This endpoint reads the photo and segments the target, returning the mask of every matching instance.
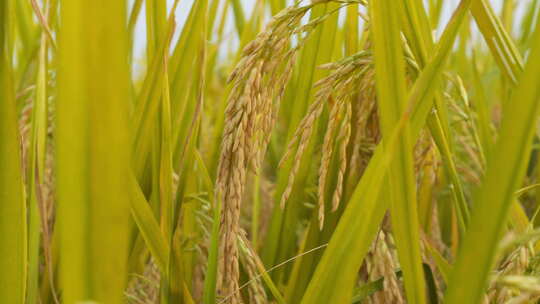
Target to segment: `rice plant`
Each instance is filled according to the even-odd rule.
[[[501,0],[189,0],[1,0],[0,9],[0,303],[248,304],[409,303],[421,304],[540,303],[540,135],[538,125],[540,106],[540,1]]]

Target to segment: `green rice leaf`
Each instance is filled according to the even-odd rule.
[[[23,187],[19,132],[17,124],[17,118],[11,64],[12,57],[9,48],[10,40],[11,8],[13,1],[1,1],[0,6],[0,127],[0,213],[3,217],[0,223],[0,264],[2,271],[0,275],[0,298],[7,303],[21,304],[25,303],[25,298],[27,279],[27,221],[26,216],[27,212]]]
[[[127,178],[131,172],[130,165],[131,154],[128,125],[128,113],[130,101],[128,54],[128,42],[126,14],[126,1],[99,1],[90,2],[64,1],[61,6],[61,19],[58,69],[58,98],[56,106],[56,182],[58,203],[57,214],[57,227],[60,239],[60,282],[63,302],[96,301],[110,303],[124,303],[124,289],[126,285],[127,271],[129,216],[129,198],[125,194],[129,187]]]
[[[159,223],[155,218],[152,210],[134,177],[131,177],[131,181],[129,186],[130,194],[130,207],[132,216],[144,240],[156,262],[159,268],[163,273],[167,273],[167,264],[169,252],[169,247],[160,229]]]
[[[511,83],[516,84],[523,69],[523,61],[521,56],[508,33],[505,29],[500,20],[496,15],[489,2],[485,0],[477,0],[472,1],[471,12],[486,42],[490,49],[492,54],[496,60],[504,74],[510,79]]]
[[[390,211],[398,254],[403,273],[405,289],[408,301],[412,303],[426,303],[425,293],[426,293],[419,242],[419,227],[416,194],[416,184],[414,174],[412,155],[412,148],[408,125],[406,125],[395,152],[399,157],[395,158],[389,168],[387,184],[390,193],[381,198],[390,200]],[[405,62],[402,50],[397,7],[386,0],[370,1],[370,11],[376,77],[377,97],[381,118],[381,128],[384,136],[388,136],[396,126],[406,106]]]
[[[537,26],[529,59],[511,99],[512,107],[506,108],[499,137],[487,166],[486,174],[483,182],[475,197],[475,202],[468,231],[458,255],[455,268],[451,275],[447,292],[445,298],[445,303],[478,303],[481,299],[487,283],[489,273],[495,258],[496,247],[504,229],[508,212],[514,198],[514,193],[518,188],[525,173],[527,156],[530,152],[535,125],[539,108],[540,91],[538,86],[540,71],[540,61],[531,59],[540,57],[540,27]]]

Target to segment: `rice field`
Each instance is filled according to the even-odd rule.
[[[0,0],[0,304],[108,303],[159,304],[359,304],[406,303],[415,304],[540,303],[540,89],[540,0],[307,0],[299,1],[277,0]]]

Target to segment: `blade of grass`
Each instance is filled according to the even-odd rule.
[[[218,261],[219,233],[221,218],[221,200],[215,200],[212,207],[213,215],[212,228],[210,236],[210,242],[207,267],[203,290],[203,304],[216,304],[216,298],[217,277]],[[206,165],[205,164],[200,153],[195,149],[194,155],[196,163],[202,173],[202,178],[205,190],[209,193],[209,197],[212,198],[216,197],[213,192],[214,186]]]
[[[235,24],[238,36],[239,37],[241,37],[244,31],[245,22],[245,18],[243,8],[241,3],[240,0],[229,0],[232,4],[232,6],[235,18]]]
[[[159,127],[160,143],[156,148],[159,152],[159,172],[158,176],[159,192],[158,204],[160,207],[160,223],[161,231],[167,241],[169,250],[166,272],[162,275],[162,286],[161,303],[169,303],[173,301],[176,286],[172,286],[172,281],[170,277],[173,270],[172,263],[173,255],[171,251],[173,244],[175,209],[173,202],[173,172],[172,157],[171,124],[170,96],[168,74],[168,55],[164,54],[163,82],[162,86],[163,90],[161,98],[161,111],[159,119],[161,123]]]
[[[27,231],[26,208],[23,187],[20,145],[17,122],[16,106],[12,76],[11,63],[12,58],[9,46],[11,37],[9,35],[12,24],[11,6],[14,1],[1,1],[0,6],[0,115],[0,212],[4,218],[0,222],[0,257],[0,267],[2,271],[0,275],[0,298],[8,303],[21,304],[25,302],[27,275]]]
[[[359,32],[359,16],[358,18],[359,10],[359,4],[354,4],[347,7],[346,15],[345,30],[345,51],[347,55],[351,55],[358,52],[360,35]]]
[[[501,21],[504,28],[507,32],[507,33],[511,34],[513,30],[514,16],[516,8],[516,4],[515,0],[504,0],[502,9],[501,14]]]
[[[390,210],[398,256],[403,272],[405,289],[408,302],[415,303],[426,303],[426,291],[419,242],[419,228],[416,194],[416,185],[413,166],[411,140],[410,142],[408,125],[406,125],[395,151],[399,156],[390,164],[387,182],[389,194],[386,198],[390,198]],[[386,0],[371,1],[369,6],[373,44],[376,77],[377,97],[381,118],[381,128],[384,136],[391,134],[404,110],[406,100],[405,63],[402,50],[397,7]]]
[[[14,4],[13,10],[16,14],[11,17],[12,21],[14,18],[14,23],[16,23],[16,29],[17,37],[21,39],[21,42],[25,51],[32,49],[32,45],[35,43],[35,39],[38,27],[33,21],[32,11],[32,7],[30,1],[15,1]],[[13,27],[11,30],[14,31]]]
[[[8,48],[12,54],[15,50],[15,55],[18,59],[16,63],[12,67],[14,75],[13,77],[14,87],[19,88],[21,81],[35,57],[39,46],[39,26],[34,22],[31,1],[15,1],[11,8],[11,19],[13,23],[10,29],[13,39],[10,39]],[[15,35],[19,38],[22,46],[21,48],[15,49],[14,48],[16,42]]]
[[[146,48],[147,54],[147,58],[154,58],[156,52],[160,49],[159,47],[163,39],[168,39],[166,27],[167,26],[166,7],[166,2],[161,0],[146,0],[145,3],[146,30],[147,42]]]
[[[130,46],[132,45],[135,26],[141,10],[143,2],[143,0],[135,0],[132,6],[129,17],[128,22],[128,32],[130,39]]]
[[[37,302],[40,262],[40,240],[42,227],[44,236],[48,230],[46,226],[41,227],[40,223],[47,220],[41,218],[38,210],[43,209],[43,198],[37,193],[42,191],[42,186],[44,181],[46,144],[47,132],[47,72],[47,37],[42,33],[39,53],[37,78],[36,81],[36,91],[33,104],[31,125],[30,146],[28,154],[28,188],[29,198],[28,202],[29,214],[29,242],[28,246],[29,254],[28,281],[27,299],[28,303],[33,303]],[[50,262],[46,261],[47,268]],[[44,243],[43,247],[48,247]]]
[[[44,13],[37,3],[36,0],[31,0],[31,2],[34,12],[35,18],[36,16],[39,21],[42,33],[42,36],[44,32],[45,33],[48,40],[53,49],[56,49],[56,44],[52,34],[51,31],[50,27],[47,20],[48,18],[47,14]]]
[[[158,222],[155,218],[152,210],[134,177],[131,175],[129,188],[130,198],[130,207],[132,216],[144,240],[156,262],[160,270],[165,273],[167,268],[166,265],[167,264],[169,251],[167,242],[161,233],[160,227]]]
[[[178,168],[178,183],[173,211],[174,212],[175,232],[177,245],[171,247],[176,247],[180,252],[177,263],[176,273],[171,271],[171,277],[183,279],[184,284],[188,284],[190,289],[194,288],[194,274],[198,265],[197,252],[191,249],[198,246],[197,240],[202,236],[202,230],[197,218],[197,214],[205,212],[200,204],[188,203],[187,195],[199,192],[199,179],[190,177],[199,175],[199,168],[195,163],[197,150],[199,143],[199,131],[201,127],[202,113],[205,99],[207,54],[207,45],[206,41],[208,24],[203,22],[198,24],[190,44],[195,44],[195,71],[192,70],[190,94],[188,102],[189,111],[184,110],[181,128],[182,144],[177,145],[173,160],[173,168]],[[199,1],[199,7],[203,20],[207,20],[208,8],[208,1]],[[183,268],[181,274],[179,267]]]
[[[420,225],[425,232],[431,231],[432,227],[432,212],[433,212],[435,203],[433,194],[436,190],[436,186],[434,182],[436,178],[436,171],[437,169],[435,164],[436,154],[435,150],[430,147],[426,154],[425,159],[425,163],[420,170],[419,174],[421,175],[418,187],[418,207],[419,221]]]
[[[271,9],[271,14],[274,15],[275,15],[280,11],[285,8],[286,4],[286,0],[269,0]]]
[[[154,143],[153,152],[155,156],[155,177],[156,195],[154,196],[160,209],[160,225],[161,231],[169,244],[173,234],[173,209],[172,200],[173,192],[172,187],[173,179],[172,158],[171,135],[171,111],[168,72],[169,53],[167,48],[159,49],[159,45],[162,40],[166,40],[165,45],[169,45],[173,32],[167,33],[166,28],[167,24],[166,10],[164,1],[146,1],[147,17],[147,32],[154,32],[148,37],[149,43],[154,43],[153,47],[164,53],[160,56],[162,59],[162,77],[160,78],[162,82],[158,85],[162,90],[159,100],[159,112],[155,127],[156,131],[156,136]],[[148,46],[149,58],[156,56],[150,50]],[[168,270],[164,275],[168,278]],[[172,257],[169,251],[168,258]],[[166,33],[169,36],[162,36]]]
[[[508,107],[505,112],[499,137],[489,161],[484,181],[477,194],[469,228],[458,255],[455,268],[451,275],[445,303],[478,303],[482,298],[490,270],[495,257],[496,247],[506,224],[506,217],[514,197],[514,193],[517,189],[525,173],[526,165],[532,142],[532,138],[539,107],[540,92],[538,85],[540,70],[540,60],[529,60],[512,98],[512,107]],[[537,26],[529,59],[540,57],[540,27]]]
[[[439,25],[440,21],[441,14],[444,2],[443,0],[429,0],[429,11],[430,21],[431,25],[435,28]]]
[[[535,18],[537,15],[538,11],[540,8],[539,4],[540,4],[539,0],[532,0],[529,4],[526,10],[524,16],[520,25],[521,26],[521,30],[519,43],[521,48],[526,48],[529,46],[529,42],[531,37],[532,30],[534,29],[534,24],[539,21]]]
[[[216,304],[217,271],[218,265],[219,234],[220,225],[221,217],[221,200],[217,199],[219,200],[215,200],[215,205],[213,209],[213,216],[212,231],[210,241],[210,245],[206,275],[204,283],[203,302],[205,304]]]
[[[487,159],[488,158],[494,142],[493,137],[491,130],[491,119],[489,113],[489,107],[488,100],[485,93],[484,87],[481,81],[480,75],[476,61],[476,56],[473,56],[473,61],[472,63],[474,87],[476,92],[476,96],[475,105],[477,116],[477,122],[479,126],[479,132],[480,140],[482,144],[484,153]]]
[[[364,301],[372,295],[379,291],[383,290],[384,286],[384,277],[382,277],[374,281],[368,282],[364,284],[359,287],[354,291],[354,295],[351,301],[352,304],[355,304],[364,303]],[[401,272],[396,272],[396,276],[399,277],[401,276]]]
[[[511,82],[515,85],[523,69],[523,61],[520,54],[509,35],[504,28],[501,21],[497,17],[488,1],[484,0],[476,0],[472,2],[471,8],[471,12],[485,41],[489,47],[493,56],[499,65],[501,69]]]
[[[147,161],[150,151],[153,126],[155,126],[155,122],[159,107],[158,106],[162,91],[163,75],[163,66],[165,51],[169,48],[168,39],[162,39],[154,57],[150,59],[150,67],[146,75],[140,92],[136,100],[134,113],[132,115],[132,127],[134,128],[133,143],[133,164],[138,180],[143,182],[143,188],[146,181],[145,171],[147,168]],[[170,37],[174,31],[175,21],[175,8],[179,1],[176,0],[169,16],[168,20],[166,37]]]
[[[173,150],[173,168],[177,171],[181,170],[180,160],[187,146],[180,144],[185,142],[184,139],[190,137],[192,116],[196,116],[200,90],[200,85],[199,81],[203,77],[204,71],[199,68],[206,63],[206,43],[208,22],[205,22],[208,11],[208,0],[204,1],[197,1],[192,8],[189,18],[194,18],[190,26],[183,29],[180,39],[176,47],[170,63],[171,97],[172,130]]]
[[[60,272],[63,302],[96,301],[111,303],[123,303],[127,274],[127,265],[129,217],[129,202],[125,192],[129,187],[127,177],[130,172],[130,151],[128,126],[129,90],[128,42],[126,14],[127,10],[125,1],[95,1],[91,3],[69,1],[62,3],[59,54],[58,100],[56,109],[57,195],[58,200],[57,225],[60,235],[60,249],[62,256],[60,263]]]
[[[448,278],[450,274],[452,269],[452,265],[437,251],[438,250],[426,242],[425,244],[427,250],[433,259],[434,262],[437,267],[442,278],[445,283],[448,283]]]
[[[458,221],[460,229],[463,233],[468,217],[468,207],[466,201],[462,184],[457,172],[454,157],[450,127],[446,108],[443,101],[442,94],[438,91],[435,96],[435,110],[432,115],[428,118],[428,124],[432,136],[441,154],[443,160],[445,171],[448,176],[451,183],[451,189],[458,213]],[[421,1],[415,0],[413,1],[401,1],[397,3],[402,6],[401,14],[401,18],[404,25],[404,32],[411,47],[420,68],[424,67],[428,59],[428,52],[432,52],[434,47],[433,39],[429,29],[429,21]]]

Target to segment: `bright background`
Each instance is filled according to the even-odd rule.
[[[135,72],[139,71],[142,66],[138,66],[136,62],[144,62],[144,45],[146,45],[145,14],[144,6],[141,10],[136,28],[135,43],[135,55],[136,61]],[[220,48],[222,56],[226,56],[228,50],[236,50],[238,39],[235,33],[234,18],[232,7],[229,7],[229,15],[226,22],[226,27],[224,33],[225,40],[223,42],[225,47]],[[176,21],[178,28],[181,28],[184,24],[194,0],[180,0],[176,12]],[[455,8],[458,4],[460,0],[447,0],[445,4],[439,28],[440,30],[446,24]],[[248,19],[257,0],[241,0],[246,21]],[[517,2],[517,16],[523,15],[524,10],[531,0],[521,0]],[[496,12],[500,14],[504,0],[489,0],[492,4]],[[169,11],[172,6],[174,0],[167,0]],[[179,30],[176,30],[173,41],[178,38]],[[516,26],[520,22],[519,18],[515,18]],[[288,2],[293,3],[293,0],[287,0]],[[310,0],[303,0],[306,2]],[[134,2],[131,0],[130,3]]]

